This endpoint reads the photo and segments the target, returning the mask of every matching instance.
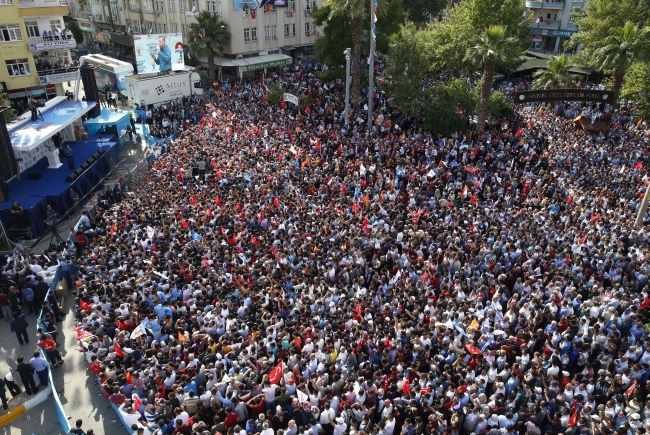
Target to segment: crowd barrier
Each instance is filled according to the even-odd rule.
[[[71,427],[68,418],[60,400],[59,391],[64,391],[62,385],[60,389],[55,385],[51,369],[50,367],[48,370],[48,378],[56,411],[59,422],[65,434],[70,434]],[[46,298],[47,300],[52,292],[56,292],[56,288],[59,282],[64,279],[62,270],[58,269],[48,291]],[[37,330],[40,326],[44,332],[46,330],[45,326],[42,322],[44,317],[42,309],[37,321]],[[43,349],[39,348],[42,358],[47,359],[47,357]]]

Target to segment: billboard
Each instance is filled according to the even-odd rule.
[[[585,101],[608,102],[613,102],[613,92],[605,90],[563,89],[550,89],[548,90],[522,91],[516,93],[515,98],[515,103],[523,103],[543,101]]]
[[[184,60],[182,34],[152,34],[150,35],[138,35],[133,37],[136,57],[137,69],[137,74],[149,74],[170,71],[184,70]]]
[[[72,81],[77,80],[78,76],[78,71],[70,71],[62,73],[52,74],[43,76],[39,76],[39,81],[41,85],[47,84],[51,84],[62,83],[68,81]]]
[[[124,96],[126,95],[126,84],[125,82],[126,76],[132,73],[132,71],[126,71],[117,73],[113,73],[100,68],[95,68],[94,73],[97,85],[98,90],[101,92],[105,92],[105,88],[108,86],[117,91]]]

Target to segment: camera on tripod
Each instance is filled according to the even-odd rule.
[[[40,108],[45,107],[45,103],[43,101],[39,100],[35,101],[35,103],[36,107]]]

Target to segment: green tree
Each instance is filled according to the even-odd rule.
[[[424,127],[433,133],[447,136],[455,131],[462,131],[466,129],[466,115],[469,115],[475,107],[478,100],[478,94],[470,89],[469,84],[466,80],[457,79],[447,83],[441,83],[431,89],[432,99],[431,104],[428,105],[424,122]]]
[[[474,39],[472,46],[467,49],[466,56],[470,62],[478,67],[482,67],[483,73],[483,82],[481,88],[480,102],[477,117],[478,118],[477,125],[479,130],[483,129],[488,112],[489,101],[495,74],[497,63],[502,62],[509,62],[521,56],[523,50],[518,40],[514,37],[508,35],[506,29],[500,25],[492,25]]]
[[[75,40],[77,44],[83,43],[84,39],[83,32],[79,26],[76,20],[68,16],[64,16],[65,27],[71,31]]]
[[[277,104],[280,102],[285,91],[278,83],[274,83],[266,94],[269,103],[273,104]]]
[[[422,90],[423,83],[422,79],[424,75],[428,73],[431,62],[430,52],[426,48],[426,32],[417,29],[413,23],[407,23],[399,33],[393,36],[388,55],[388,67],[385,74],[386,80],[384,85],[393,97],[395,103],[399,108],[410,116],[420,117],[424,116],[431,102],[431,89]]]
[[[188,45],[194,54],[198,57],[207,57],[210,81],[215,79],[215,68],[214,61],[216,54],[223,55],[223,51],[230,44],[231,36],[227,23],[219,20],[217,16],[210,12],[206,11],[202,11],[200,15],[196,18],[196,23],[190,24],[187,36]]]
[[[533,75],[536,79],[532,85],[533,89],[567,88],[574,88],[575,86],[573,80],[578,78],[578,76],[569,72],[573,65],[569,62],[569,57],[565,55],[562,55],[558,57],[552,56],[547,63],[547,68],[538,70],[533,73]]]
[[[570,40],[565,43],[565,50],[572,50],[580,45],[582,50],[575,56],[574,63],[588,65],[596,50],[603,46],[603,42],[610,34],[612,28],[624,26],[626,22],[641,23],[645,16],[643,4],[646,0],[587,0],[584,8],[574,8],[573,14],[573,21],[580,31],[573,35]]]
[[[431,69],[454,73],[465,72],[474,72],[476,67],[466,55],[468,49],[475,45],[476,35],[482,35],[490,26],[499,26],[503,29],[505,38],[514,38],[524,49],[530,45],[530,27],[528,22],[522,18],[524,14],[523,2],[519,0],[464,0],[449,10],[441,21],[432,23],[425,29],[427,44],[427,49],[432,55],[432,64]],[[500,63],[506,59],[500,59],[497,65],[498,69],[515,68],[520,61],[517,57],[506,62]]]
[[[611,35],[605,38],[602,46],[595,51],[591,65],[600,70],[612,70],[612,91],[614,95],[614,101],[617,101],[623,81],[626,73],[635,62],[644,62],[650,60],[650,40],[648,36],[650,33],[650,27],[646,27],[640,28],[629,21],[622,27],[616,27],[611,30]]]
[[[11,107],[11,103],[4,91],[0,90],[0,107]],[[14,110],[9,109],[4,111],[3,114],[4,119],[6,123],[8,123],[14,120],[15,118]]]
[[[340,66],[346,64],[343,53],[346,48],[351,48],[352,44],[352,32],[351,28],[345,16],[340,15],[332,16],[332,9],[331,5],[326,5],[322,7],[315,5],[312,10],[311,16],[314,20],[314,24],[318,26],[325,25],[324,29],[320,36],[316,40],[316,53],[318,57],[322,59],[330,66]]]
[[[403,0],[402,6],[407,15],[409,20],[417,25],[421,25],[425,23],[429,20],[430,16],[432,20],[436,20],[439,13],[444,9],[446,2],[445,0]]]
[[[343,18],[344,22],[351,24],[352,38],[352,93],[351,104],[355,106],[360,103],[361,85],[361,71],[363,67],[361,62],[362,54],[362,40],[363,20],[364,16],[369,15],[370,7],[370,2],[365,0],[327,0],[323,5],[331,10],[328,21],[336,17]],[[386,0],[378,0],[377,15],[381,17],[388,16],[389,8]]]
[[[632,112],[635,117],[639,117],[645,119],[650,119],[650,64],[646,63],[635,63],[628,71],[625,77],[620,95],[621,99],[631,100]]]

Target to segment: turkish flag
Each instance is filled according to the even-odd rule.
[[[578,417],[578,413],[576,410],[571,416],[568,422],[568,426],[573,427],[575,427],[577,423]]]
[[[125,356],[124,355],[124,353],[120,347],[117,341],[114,342],[114,347],[116,355],[119,357]]]
[[[647,297],[645,297],[644,301],[638,308],[638,310],[644,309],[650,305],[650,299]]]
[[[222,206],[222,204],[221,200],[219,196],[217,196],[215,200],[216,205],[220,207]]]
[[[136,393],[133,393],[132,396],[133,406],[134,410],[138,411],[140,407],[141,405],[142,407],[142,402],[139,397]]]
[[[192,206],[196,206],[198,204],[198,200],[192,195],[190,195],[190,202]]]
[[[477,196],[476,193],[473,193],[471,197],[470,202],[472,205],[476,204],[477,200]]]
[[[255,237],[251,237],[251,241],[254,245],[259,246],[260,243],[257,241]]]
[[[637,381],[634,381],[632,385],[627,389],[625,393],[627,396],[631,395],[636,387],[637,383]]]
[[[279,362],[277,366],[269,373],[268,378],[272,384],[278,384],[283,374],[283,361]]]
[[[212,217],[213,215],[213,213],[211,209],[209,207],[207,211],[207,216]]]
[[[80,305],[80,309],[89,312],[87,311],[92,311],[90,304],[82,300],[80,300],[79,307]]]
[[[409,394],[411,389],[410,388],[410,384],[408,380],[405,380],[403,386],[403,390],[404,394]]]
[[[276,196],[273,201],[274,206],[277,208],[279,207],[280,203],[279,199]]]

